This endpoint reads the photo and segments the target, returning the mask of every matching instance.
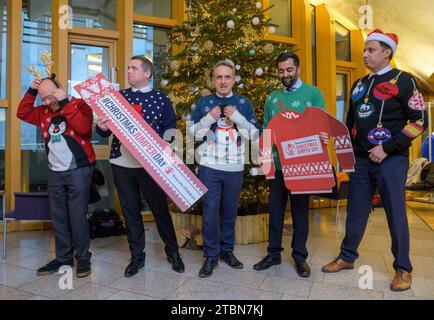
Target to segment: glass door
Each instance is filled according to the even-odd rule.
[[[76,85],[102,72],[112,83],[116,83],[116,69],[115,65],[116,59],[116,42],[112,40],[104,40],[97,38],[78,36],[71,36],[69,39],[69,65],[70,69],[69,71],[68,92],[70,96],[80,98],[76,91],[72,88]],[[98,120],[96,114],[94,114],[94,127],[92,139],[92,143],[97,157],[97,168],[101,170],[105,178],[105,185],[97,188],[102,200],[90,206],[90,210],[98,208],[116,208],[116,191],[113,180],[109,161],[110,143],[110,139],[100,137],[95,130]]]

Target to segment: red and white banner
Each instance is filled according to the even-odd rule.
[[[74,87],[79,94],[100,118],[105,117],[111,119],[106,123],[109,128],[159,185],[179,208],[184,212],[189,208],[206,193],[207,189],[182,161],[164,140],[160,138],[151,127],[128,102],[110,83],[101,73],[96,76]]]

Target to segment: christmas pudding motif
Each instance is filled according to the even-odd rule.
[[[390,99],[399,94],[399,89],[396,83],[397,81],[398,80],[394,79],[388,82],[384,82],[378,85],[374,90],[374,94],[375,98],[381,101],[389,100]]]

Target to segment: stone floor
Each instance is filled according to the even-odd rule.
[[[338,274],[323,274],[320,269],[323,264],[330,261],[338,254],[339,244],[344,235],[345,214],[342,210],[337,220],[333,209],[311,210],[310,215],[310,233],[308,242],[309,260],[313,275],[307,279],[298,277],[289,256],[290,252],[291,220],[286,221],[284,240],[284,260],[282,264],[261,272],[254,271],[252,266],[266,254],[267,243],[251,245],[236,245],[235,254],[245,265],[244,270],[234,270],[222,263],[211,278],[202,279],[197,276],[203,259],[200,251],[182,249],[181,252],[186,264],[186,271],[183,275],[173,272],[165,258],[163,246],[153,223],[146,223],[146,250],[147,258],[145,268],[132,278],[123,278],[123,271],[129,260],[128,246],[125,237],[100,238],[92,240],[91,249],[93,255],[91,276],[83,279],[73,278],[73,290],[61,290],[59,286],[60,274],[44,277],[36,277],[36,269],[54,257],[54,244],[52,231],[10,233],[8,240],[7,258],[5,262],[0,262],[0,300],[11,299],[127,299],[142,300],[165,299],[198,299],[202,300],[211,299],[276,300],[313,299],[434,299],[434,233],[415,212],[410,203],[408,209],[411,237],[411,256],[414,267],[413,284],[411,290],[401,293],[394,293],[388,289],[393,275],[390,238],[384,211],[378,208],[371,216],[365,236],[360,248],[360,257],[354,270],[342,272]],[[369,265],[373,270],[373,288],[364,290],[359,288],[360,273],[359,267]]]

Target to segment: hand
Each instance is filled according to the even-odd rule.
[[[99,120],[97,125],[101,130],[105,132],[109,130],[108,126],[107,128],[107,123],[109,120],[109,118],[105,117]]]
[[[66,93],[63,89],[57,89],[53,91],[52,95],[59,101],[61,101],[68,98],[67,94]]]
[[[30,87],[35,90],[39,90],[40,85],[42,80],[41,78],[35,78],[31,84]]]
[[[236,112],[236,110],[233,106],[229,105],[224,108],[224,115],[229,118]]]
[[[370,150],[369,151],[370,155],[369,156],[370,160],[376,163],[381,163],[388,155],[385,153],[382,145],[379,145]]]
[[[220,118],[221,114],[221,110],[219,106],[217,106],[213,108],[209,113],[216,121]]]
[[[319,135],[320,140],[326,145],[328,145],[330,141],[330,137],[328,133],[324,132],[320,132]]]

